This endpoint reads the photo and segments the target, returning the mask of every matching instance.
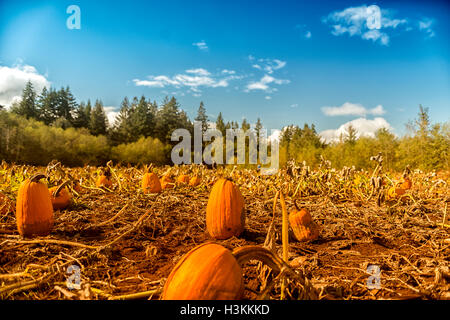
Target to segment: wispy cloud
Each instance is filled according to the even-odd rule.
[[[210,74],[211,73],[206,70],[202,68],[198,68],[196,69],[190,69],[186,70],[186,73],[196,74],[202,76],[209,76]]]
[[[425,19],[418,21],[419,29],[420,30],[426,33],[428,38],[434,37],[435,35],[434,31],[432,28],[433,23],[434,25],[434,20],[429,18],[423,18]]]
[[[286,66],[286,62],[278,59],[273,59],[263,58],[257,59],[250,55],[249,60],[257,63],[253,63],[252,66],[253,68],[261,70],[269,74],[271,74],[276,70],[280,69]]]
[[[280,79],[278,79],[268,75],[264,75],[259,81],[251,82],[246,86],[245,92],[248,92],[254,90],[261,90],[270,93],[276,91],[278,90],[275,88],[270,87],[270,84],[275,84],[279,85],[286,84],[290,83],[290,80]]]
[[[234,70],[231,70],[226,69],[222,70],[223,75],[224,74],[227,74],[232,75],[236,73]]]
[[[193,43],[192,45],[197,47],[201,50],[206,51],[209,49],[208,46],[204,40],[201,40],[201,41]]]
[[[375,5],[369,6],[364,5],[357,7],[350,7],[340,11],[334,11],[322,19],[323,23],[330,24],[332,29],[331,33],[336,36],[340,36],[346,34],[350,36],[358,36],[365,40],[371,40],[379,43],[382,45],[388,45],[390,40],[388,32],[401,26],[406,26],[409,21],[405,18],[401,19],[393,18],[393,12],[388,9],[382,9]]]
[[[360,104],[355,103],[345,102],[342,106],[324,107],[320,108],[324,114],[328,116],[339,116],[352,115],[356,116],[377,115],[381,115],[385,113],[385,111],[382,105],[377,106],[372,109],[368,109]]]
[[[189,69],[184,72],[173,76],[161,75],[155,76],[151,75],[146,78],[148,79],[134,79],[132,80],[136,86],[141,86],[157,88],[175,87],[176,88],[187,88],[189,93],[196,97],[201,96],[201,88],[209,88],[228,87],[230,81],[242,78],[241,77],[233,74],[224,75],[222,72],[220,75],[212,75],[208,70],[201,68],[197,68],[195,69]]]
[[[13,102],[20,100],[22,91],[28,81],[31,81],[34,87],[35,91],[39,94],[44,87],[49,87],[50,83],[47,79],[47,75],[43,75],[38,72],[34,66],[18,64],[12,67],[2,66],[0,64],[0,105],[10,107]]]
[[[383,117],[377,117],[372,120],[364,118],[359,118],[342,124],[339,128],[326,130],[319,133],[322,139],[327,143],[338,141],[341,135],[345,136],[348,132],[348,128],[351,124],[351,126],[356,129],[356,137],[374,137],[376,132],[381,128],[385,128],[392,131],[392,127]]]
[[[310,39],[312,36],[312,34],[310,30],[307,30],[307,26],[304,24],[297,24],[295,27],[296,31],[297,29],[301,36],[302,37],[308,39]]]

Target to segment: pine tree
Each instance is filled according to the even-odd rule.
[[[208,128],[208,119],[204,105],[203,101],[201,101],[197,113],[197,117],[196,115],[195,121],[201,122],[202,128],[202,134],[205,133]]]
[[[242,122],[241,127],[244,131],[244,132],[248,130],[249,128],[250,130],[250,124],[246,121],[245,117]]]
[[[221,132],[223,137],[225,137],[226,133],[226,125],[225,125],[223,117],[221,112],[219,112],[219,114],[216,120],[216,129],[220,131]]]
[[[257,122],[255,126],[255,132],[259,140],[259,135],[262,128],[263,128],[260,118],[258,116]]]
[[[345,142],[351,144],[351,145],[355,144],[355,143],[357,139],[357,130],[351,125],[349,125],[346,131]]]
[[[45,86],[42,91],[37,100],[37,105],[39,116],[39,120],[43,121],[47,125],[51,124],[57,119],[56,112],[56,106],[57,104],[56,93],[51,87],[49,92]]]
[[[77,105],[76,101],[70,90],[69,86],[65,87],[67,88],[62,87],[57,93],[58,97],[58,104],[56,110],[56,114],[58,118],[61,117],[71,122],[73,121],[73,117],[72,115],[74,110],[76,109]]]
[[[101,100],[96,100],[94,108],[91,113],[90,122],[90,130],[91,134],[96,135],[106,135],[107,131],[108,122],[107,119]]]
[[[89,128],[90,122],[90,113],[89,111],[89,115],[86,110],[87,108],[86,104],[83,102],[81,102],[74,112],[75,115],[73,121],[73,126],[76,128]]]
[[[12,112],[27,118],[31,118],[38,119],[38,114],[36,104],[36,94],[34,90],[33,85],[30,80],[26,84],[26,85],[22,92],[22,97],[21,101],[13,106]]]

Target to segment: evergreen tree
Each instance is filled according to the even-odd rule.
[[[49,92],[45,86],[42,91],[37,100],[37,105],[39,113],[39,120],[43,121],[45,124],[49,125],[53,123],[57,118],[56,113],[57,100],[56,93],[51,87]]]
[[[12,112],[25,117],[26,118],[31,118],[38,119],[38,114],[36,104],[36,94],[34,90],[33,86],[30,80],[26,84],[26,85],[22,92],[22,97],[21,101],[13,106]]]
[[[201,122],[202,128],[202,134],[205,133],[208,128],[208,118],[206,114],[206,109],[205,109],[203,101],[201,101],[197,113],[197,117],[196,115],[195,121]]]
[[[349,125],[346,131],[345,142],[351,144],[351,145],[355,144],[355,143],[357,139],[357,130],[351,125]]]
[[[56,114],[58,118],[61,117],[71,122],[73,121],[73,117],[72,115],[77,106],[76,100],[71,92],[69,86],[65,87],[67,88],[62,87],[57,93],[58,99],[58,104],[56,110]]]
[[[107,132],[108,121],[101,100],[96,100],[94,108],[91,113],[90,122],[90,133],[96,136],[99,135],[105,135]]]
[[[155,136],[161,141],[168,144],[171,143],[171,135],[174,130],[179,128],[183,128],[187,129],[192,133],[192,125],[184,111],[180,111],[178,101],[173,97],[169,100],[167,96],[163,102],[162,108],[158,110],[155,131]]]
[[[75,115],[73,120],[73,124],[75,128],[89,128],[90,122],[90,112],[87,112],[87,107],[85,103],[81,102],[78,107],[75,111]]]
[[[250,125],[245,118],[244,118],[241,125],[241,130],[242,128],[244,132],[248,130],[249,128],[250,130]]]
[[[220,131],[221,132],[223,137],[225,137],[226,133],[226,125],[225,125],[223,117],[221,112],[220,112],[216,120],[216,129]]]

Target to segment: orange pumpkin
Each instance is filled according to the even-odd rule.
[[[72,195],[65,186],[66,185],[65,183],[60,186],[56,186],[49,189],[49,190],[51,197],[53,208],[55,210],[62,210],[66,208],[70,205],[72,197]]]
[[[406,190],[402,188],[401,188],[392,187],[388,189],[387,194],[387,199],[389,200],[393,200],[401,198],[402,200],[407,199],[405,198],[407,197],[403,196],[406,192]]]
[[[404,182],[400,185],[401,190],[402,189],[406,189],[405,190],[411,189],[412,185],[412,183],[410,179],[409,178],[405,178]]]
[[[4,215],[8,213],[14,212],[14,203],[5,195],[1,193],[0,194],[0,215]]]
[[[184,175],[180,175],[177,180],[178,183],[182,183],[185,184],[189,183],[190,178],[189,177],[188,175],[182,174]]]
[[[190,250],[175,266],[169,275],[165,284],[162,295],[162,300],[233,300],[242,298],[244,290],[244,284],[242,270],[236,259],[230,251],[219,244],[209,243],[204,243]]]
[[[294,233],[295,237],[298,241],[308,241],[317,239],[319,235],[319,229],[317,225],[313,222],[312,217],[308,210],[305,208],[299,209],[301,210],[296,209],[290,212],[289,217],[289,222]]]
[[[221,178],[214,185],[211,191],[208,201],[206,213],[206,224],[208,233],[215,239],[227,239],[233,236],[238,236],[243,232],[245,224],[244,199],[238,187],[229,179]]]
[[[104,187],[111,188],[112,186],[112,182],[110,178],[111,177],[104,174],[103,174],[99,176],[96,181],[96,186],[99,187]]]
[[[53,207],[49,191],[46,185],[38,181],[46,176],[42,174],[38,174],[30,179],[26,179],[21,185],[18,192],[16,207],[16,218],[18,230],[21,236],[44,235],[49,234],[53,226],[54,221],[53,214]]]
[[[163,190],[166,189],[170,189],[175,187],[175,183],[173,179],[168,175],[164,175],[161,180],[161,186]]]
[[[158,177],[155,173],[151,172],[152,173],[147,172],[143,175],[142,182],[142,188],[144,193],[157,193],[161,192],[162,189],[160,181]]]
[[[197,176],[192,177],[189,181],[189,185],[195,187],[201,184],[201,179]]]

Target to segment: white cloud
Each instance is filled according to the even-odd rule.
[[[434,23],[434,21],[433,19],[425,18],[424,19],[419,21],[418,23],[419,27],[419,31],[420,30],[426,33],[428,38],[434,37],[436,35],[431,27]]]
[[[271,100],[273,98],[270,96],[265,96],[264,98],[267,100]]]
[[[0,66],[0,105],[5,105],[8,109],[14,101],[20,101],[22,92],[28,80],[31,81],[37,94],[41,92],[44,87],[50,87],[50,83],[45,76],[38,73],[35,67],[28,65],[17,65],[12,67]]]
[[[276,129],[275,129],[268,138],[269,141],[278,141],[280,140],[281,132],[280,130]]]
[[[297,108],[299,106],[296,102],[295,104],[291,104],[290,107],[293,108]]]
[[[193,46],[197,46],[200,50],[207,51],[208,49],[208,47],[205,41],[203,40],[200,41],[192,44]]]
[[[268,85],[270,84],[276,84],[278,85],[287,84],[291,82],[288,80],[281,79],[277,79],[273,77],[266,74],[258,81],[247,84],[245,92],[248,92],[254,90],[261,90],[269,93],[272,92],[276,91],[276,88],[272,88]]]
[[[234,70],[229,70],[226,69],[222,70],[223,75],[224,74],[228,74],[232,75],[236,73]]]
[[[286,62],[278,59],[261,58],[256,60],[259,63],[252,63],[252,67],[256,69],[261,70],[269,74],[271,74],[276,70],[280,69],[286,66]],[[250,55],[249,60],[253,62],[254,61],[257,59]]]
[[[178,89],[184,87],[190,89],[187,91],[193,93],[193,96],[199,97],[201,92],[200,88],[209,88],[228,87],[230,81],[243,78],[241,76],[233,75],[234,71],[232,72],[228,70],[224,73],[230,74],[226,76],[221,73],[221,75],[212,75],[208,70],[201,68],[191,69],[185,71],[185,73],[181,73],[170,77],[165,75],[154,76],[152,75],[147,77],[147,80],[135,79],[132,80],[136,86],[142,86],[158,88],[174,87]]]
[[[378,42],[383,45],[388,45],[390,37],[387,33],[390,29],[395,29],[400,26],[409,24],[407,19],[395,19],[391,18],[392,14],[390,10],[386,9],[381,9],[375,5],[369,6],[363,5],[358,7],[350,7],[340,11],[335,11],[331,13],[326,17],[321,20],[325,23],[331,24],[332,29],[331,33],[336,36],[347,34],[350,36],[359,36],[365,40],[371,40],[374,42]]]
[[[312,36],[312,34],[310,30],[306,30],[306,27],[308,27],[304,24],[297,24],[295,27],[295,29],[299,30],[300,33],[302,37],[307,38],[305,39],[310,39]]]
[[[192,69],[186,70],[186,73],[190,73],[195,74],[202,76],[206,76],[211,75],[209,74],[211,73],[206,70],[202,68],[198,68],[196,69]]]
[[[392,127],[384,118],[380,117],[376,117],[375,119],[371,120],[364,118],[359,118],[348,122],[343,124],[339,128],[335,129],[326,130],[319,133],[322,139],[327,143],[339,141],[341,134],[344,136],[347,134],[348,127],[351,125],[356,129],[357,133],[357,138],[362,136],[367,137],[374,137],[377,130],[385,128],[392,131]]]
[[[372,109],[368,109],[360,104],[355,103],[345,102],[344,104],[338,107],[335,106],[331,107],[322,107],[321,109],[324,114],[328,116],[337,116],[352,115],[356,116],[377,115],[381,115],[385,113],[385,111],[382,105],[379,105]]]
[[[106,114],[108,121],[110,127],[112,127],[114,124],[117,117],[119,113],[120,112],[116,111],[116,107],[112,106],[104,106],[104,110]]]

